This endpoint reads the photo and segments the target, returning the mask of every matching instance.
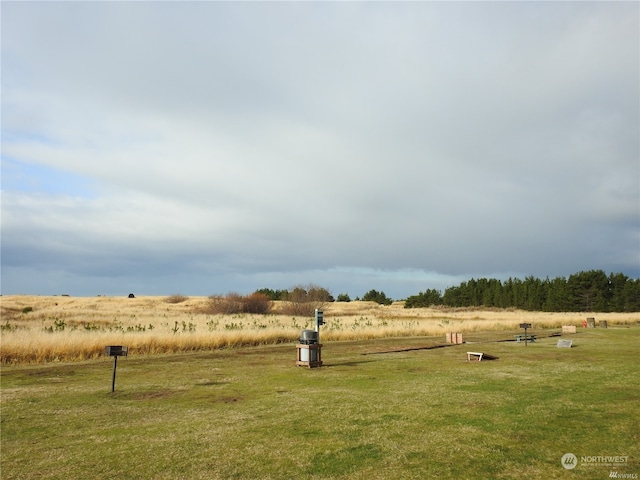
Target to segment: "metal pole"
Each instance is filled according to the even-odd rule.
[[[112,380],[112,394],[115,390],[116,370],[117,366],[117,361],[118,355],[114,356],[114,366]]]
[[[319,309],[316,308],[315,311],[315,330],[317,333],[317,342],[320,343],[319,333],[320,329],[319,316]]]
[[[527,327],[524,328],[525,336],[525,346],[527,346]]]

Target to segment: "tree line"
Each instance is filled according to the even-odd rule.
[[[633,279],[621,273],[612,273],[608,275],[602,270],[590,270],[572,274],[568,278],[562,277],[540,279],[530,275],[523,280],[519,278],[510,278],[505,281],[484,278],[474,279],[449,287],[444,291],[429,289],[405,299],[405,308],[415,308],[437,306],[458,307],[513,308],[532,311],[567,312],[585,311],[590,312],[640,312],[640,279]],[[351,298],[345,293],[341,293],[335,298],[327,289],[314,284],[297,286],[290,289],[275,290],[268,288],[259,289],[254,292],[272,301],[283,300],[302,308],[312,304],[322,304],[328,302],[350,302]],[[383,292],[372,289],[356,300],[373,301],[386,306],[394,301]]]
[[[287,301],[295,303],[324,302],[350,302],[352,298],[346,293],[340,293],[336,298],[325,288],[313,284],[305,286],[297,286],[290,289],[278,289],[262,288],[255,291],[254,293],[263,295],[273,301]],[[370,301],[385,305],[389,305],[394,302],[382,291],[371,289],[360,298],[356,296],[355,300]]]
[[[415,308],[441,305],[449,307],[479,307],[514,308],[531,311],[567,312],[572,311],[603,312],[631,312],[640,311],[640,279],[632,279],[621,273],[612,273],[608,275],[602,270],[590,270],[573,274],[567,278],[561,277],[541,279],[531,276],[524,279],[510,278],[504,282],[497,279],[473,279],[448,288],[442,294],[439,290],[429,289],[407,298],[405,302],[405,308]]]

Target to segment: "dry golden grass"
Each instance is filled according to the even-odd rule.
[[[142,297],[132,298],[102,297],[32,296],[14,295],[0,297],[1,319],[0,363],[35,363],[55,361],[91,359],[103,355],[105,345],[126,345],[133,354],[163,353],[224,348],[296,341],[302,328],[313,328],[313,317],[293,317],[278,313],[278,301],[272,315],[212,315],[201,313],[208,302],[208,297],[190,297],[176,303],[167,297]],[[402,301],[385,307],[372,302],[326,303],[323,308],[326,323],[321,332],[322,341],[360,340],[385,337],[418,336],[443,336],[448,332],[466,333],[517,330],[522,322],[532,323],[535,329],[558,328],[563,325],[580,325],[587,316],[606,321],[612,326],[638,323],[640,313],[557,313],[496,309],[456,309],[436,308],[404,309]]]

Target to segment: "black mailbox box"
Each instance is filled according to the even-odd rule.
[[[107,346],[106,345],[105,350],[107,356],[127,356],[128,352],[128,347],[124,346]]]

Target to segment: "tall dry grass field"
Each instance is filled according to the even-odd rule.
[[[38,296],[13,295],[0,297],[1,319],[0,362],[5,363],[34,363],[95,358],[103,355],[105,345],[127,345],[131,354],[164,353],[290,342],[296,342],[302,329],[313,328],[313,317],[295,317],[278,312],[283,305],[275,302],[273,313],[266,315],[241,314],[231,315],[214,315],[203,313],[208,303],[208,297],[140,297],[134,298],[98,297]],[[559,329],[563,324],[580,326],[587,316],[607,321],[609,326],[636,324],[640,319],[640,313],[555,313],[508,310],[447,309],[439,308],[404,309],[402,301],[386,307],[372,302],[336,302],[323,305],[326,324],[321,333],[322,342],[408,336],[443,336],[448,332],[464,333],[517,331],[521,322],[531,323],[534,329]]]

